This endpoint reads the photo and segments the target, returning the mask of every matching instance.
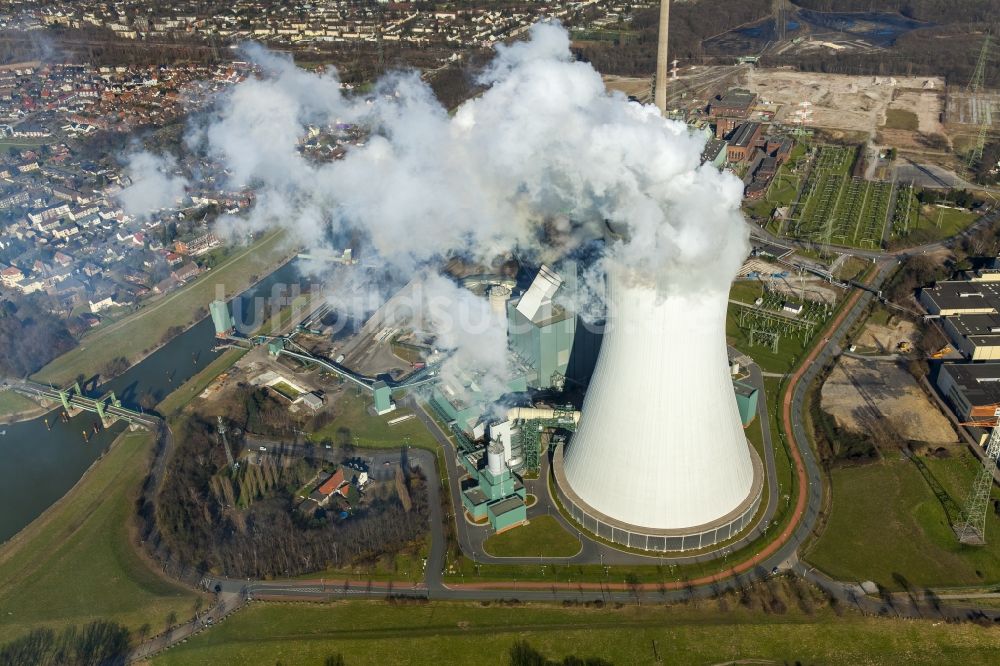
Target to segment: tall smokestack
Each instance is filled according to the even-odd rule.
[[[655,80],[655,103],[665,117],[667,112],[667,99],[666,90],[667,86],[668,56],[669,0],[661,0]]]

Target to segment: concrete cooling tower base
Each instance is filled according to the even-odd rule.
[[[730,539],[750,525],[760,506],[765,477],[762,462],[756,451],[748,444],[753,471],[753,479],[749,495],[737,507],[725,515],[705,524],[681,528],[659,529],[632,525],[608,516],[587,504],[574,492],[567,479],[565,471],[563,444],[554,449],[552,467],[558,499],[575,520],[588,531],[611,542],[635,549],[663,552],[689,551],[708,547]]]

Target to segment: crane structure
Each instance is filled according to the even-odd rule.
[[[953,527],[960,543],[970,545],[982,545],[986,544],[985,533],[985,526],[992,486],[997,468],[997,459],[1000,454],[1000,405],[994,405],[994,418],[985,422],[977,422],[981,427],[983,423],[992,428],[982,466],[975,479],[966,502],[963,521]]]

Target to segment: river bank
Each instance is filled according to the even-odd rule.
[[[100,427],[94,414],[83,412],[69,419],[50,418],[46,424],[40,417],[3,426],[7,435],[0,437],[0,454],[5,462],[0,468],[0,504],[6,508],[0,515],[0,542],[12,536],[37,517],[66,493],[124,426],[119,423],[106,430]],[[214,326],[210,318],[203,318],[118,377],[101,384],[101,392],[113,391],[126,407],[135,408],[156,404],[215,361],[222,353],[215,350]],[[275,289],[301,283],[296,262],[283,260],[280,268],[261,279],[238,297],[239,303],[233,307],[252,317]]]
[[[145,432],[120,432],[84,472],[68,492],[0,547],[0,607],[4,607],[4,619],[0,626],[0,643],[40,627],[59,629],[73,624],[80,626],[98,618],[122,623],[138,636],[146,625],[153,634],[165,627],[171,617],[186,617],[195,609],[202,594],[172,581],[142,556],[137,547],[134,526],[134,506],[153,452],[153,434]]]
[[[125,357],[129,370],[208,317],[207,305],[221,295],[228,301],[254,288],[294,259],[299,250],[286,247],[287,234],[277,230],[176,292],[156,301],[150,301],[128,316],[83,338],[78,346],[52,361],[32,377],[37,381],[61,385],[69,384],[81,375],[85,377],[100,376],[101,383],[106,383],[117,376],[102,377],[105,368],[114,358]],[[165,337],[170,330],[178,327],[182,330],[176,335]]]

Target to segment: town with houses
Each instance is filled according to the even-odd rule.
[[[569,23],[588,15],[588,10],[602,9],[590,17],[612,23],[632,5],[627,2],[608,2],[604,0],[552,1],[511,8],[483,3],[441,5],[382,1],[369,5],[339,2],[271,2],[264,0],[242,0],[226,3],[190,0],[158,4],[156,13],[151,16],[139,2],[45,2],[12,0],[5,14],[0,10],[0,28],[41,29],[49,27],[82,28],[102,28],[122,39],[154,40],[184,38],[218,39],[234,43],[255,39],[277,45],[385,40],[419,46],[484,47],[521,34],[542,15]]]

